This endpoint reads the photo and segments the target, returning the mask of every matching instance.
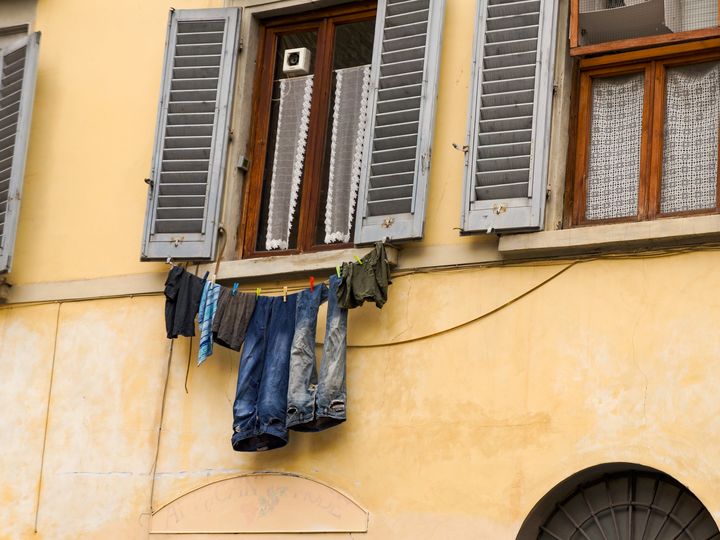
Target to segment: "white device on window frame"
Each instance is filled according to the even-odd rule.
[[[293,49],[288,49],[284,52],[283,67],[283,73],[287,75],[308,75],[310,68],[311,51],[307,48],[295,48]]]

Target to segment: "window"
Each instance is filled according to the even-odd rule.
[[[257,113],[254,123],[254,141],[247,208],[248,228],[245,238],[245,250],[248,255],[277,251],[299,252],[350,243],[354,230],[355,212],[366,126],[375,23],[375,8],[362,3],[347,8],[310,14],[302,22],[272,21],[265,26],[264,46],[259,59]],[[307,55],[307,69],[297,72],[284,61],[287,51]]]
[[[241,56],[241,61],[257,62],[252,120],[250,170],[246,177],[238,256],[299,253],[387,239],[397,241],[422,238],[436,99],[444,5],[444,0],[378,0],[376,11],[372,2],[343,3],[338,7],[262,22],[263,40],[256,59]],[[171,11],[151,172],[141,259],[211,260],[216,257],[229,135],[241,12],[239,8]],[[294,68],[282,68],[288,50]]]
[[[571,0],[571,23],[570,44],[573,54],[586,54],[618,50],[625,48],[634,48],[661,43],[675,42],[720,35],[717,0]]]
[[[651,49],[641,52],[652,56],[633,61],[582,69],[578,94],[578,116],[571,217],[571,225],[634,221],[718,211],[718,158],[720,118],[720,50],[716,48],[713,52],[690,55],[667,54]]]
[[[560,483],[541,499],[526,519],[516,540],[569,540],[582,538],[588,540],[629,540],[634,539],[657,540],[716,540],[720,534],[711,514],[698,498],[686,487],[660,471],[641,466],[610,473],[600,472],[606,468],[615,469],[628,464],[607,464],[586,469]]]
[[[565,224],[569,226],[649,220],[658,218],[717,212],[720,207],[718,196],[718,157],[720,121],[720,31],[718,25],[718,0],[573,0],[571,4],[570,54],[583,56],[579,61],[579,82],[575,96],[577,115],[568,183],[566,193]]]

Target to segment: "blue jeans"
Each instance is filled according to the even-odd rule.
[[[284,302],[282,297],[259,297],[248,328],[240,361],[235,402],[233,408],[234,416],[232,442],[233,448],[238,451],[262,451],[285,446],[289,438],[285,423],[286,413],[290,350],[294,332],[297,294],[291,294]]]
[[[339,307],[336,293],[341,279],[332,275],[329,288],[323,284],[312,291],[307,289],[298,293],[295,332],[291,348],[289,381],[287,399],[287,427],[297,431],[320,431],[334,426],[346,420],[346,366],[347,310]],[[317,321],[319,306],[328,299],[326,331],[319,376],[316,369],[315,352]]]

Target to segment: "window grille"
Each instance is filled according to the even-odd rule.
[[[558,505],[547,521],[540,528],[537,540],[720,540],[720,533],[711,515],[703,505],[689,490],[666,475],[648,472],[630,471],[604,477],[579,487],[571,495]]]

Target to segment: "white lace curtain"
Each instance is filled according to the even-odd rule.
[[[325,243],[342,242],[349,242],[355,210],[360,174],[363,144],[367,115],[367,106],[370,82],[370,66],[366,65],[337,70],[334,104],[332,114],[332,126],[329,177],[325,214]]]
[[[720,118],[720,62],[706,63],[666,69],[666,105],[660,210],[665,213],[715,207],[718,164],[718,133]]]
[[[332,110],[332,125],[327,198],[325,202],[325,243],[348,242],[353,223],[359,180],[367,113],[370,79],[370,65],[364,65],[337,70],[334,104]],[[287,249],[294,220],[304,164],[313,87],[313,75],[280,80],[280,98],[276,139],[271,181],[266,240],[266,250]]]
[[[266,241],[266,250],[287,249],[295,212],[303,172],[313,85],[313,75],[280,80],[280,98],[275,147],[272,171]]]
[[[586,218],[592,220],[631,216],[637,214],[644,89],[644,74],[638,73],[622,76],[594,79],[592,87],[592,105],[589,160],[587,175],[586,208]]]

